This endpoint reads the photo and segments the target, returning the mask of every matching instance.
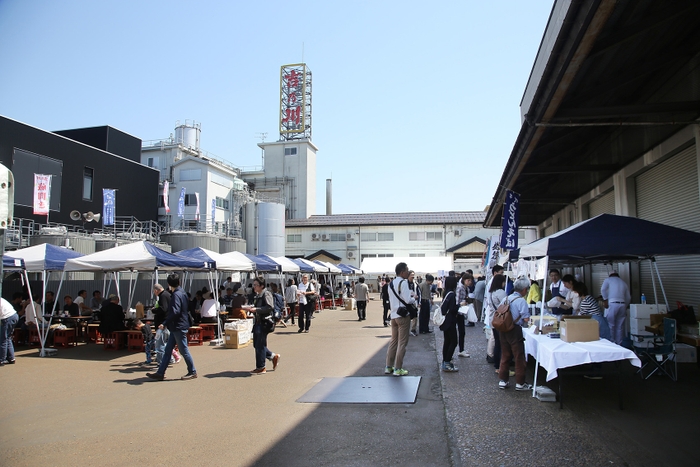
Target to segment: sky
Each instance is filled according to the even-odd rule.
[[[48,131],[108,125],[145,140],[167,139],[179,122],[194,121],[201,124],[201,149],[244,169],[261,165],[260,133],[267,133],[267,141],[278,141],[280,66],[304,61],[313,74],[312,142],[317,146],[317,214],[325,214],[325,179],[333,179],[333,214],[356,213],[483,210],[491,201],[521,126],[519,106],[554,0],[350,1],[282,1],[48,0],[0,0],[0,114]]]

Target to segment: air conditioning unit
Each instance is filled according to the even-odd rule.
[[[351,236],[353,235],[349,233],[347,234],[346,235],[346,241],[351,241],[355,239]]]
[[[312,241],[318,241],[319,239],[319,235],[315,233],[312,233],[311,236]]]
[[[329,236],[327,234],[323,234],[322,236],[322,240],[325,241],[329,241]]]
[[[355,253],[352,251],[347,251],[347,258],[351,259],[355,257]]]

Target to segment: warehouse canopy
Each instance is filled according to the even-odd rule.
[[[700,55],[700,3],[696,0],[678,0],[670,2],[602,1],[585,0],[573,2],[556,1],[521,102],[522,125],[486,217],[485,226],[499,226],[506,189],[520,194],[520,225],[538,225],[558,211],[592,190],[620,170],[688,125],[695,124],[700,115],[697,66]]]
[[[690,231],[633,217],[620,216],[608,214],[602,214],[522,247],[515,255],[524,259],[548,256],[551,260],[569,264],[634,260],[666,255],[679,255],[700,254],[700,233]]]
[[[407,263],[409,269],[415,271],[416,274],[425,274],[430,273],[436,275],[440,271],[444,274],[453,269],[452,260],[447,257],[384,257],[382,258],[366,258],[362,261],[361,268],[365,274],[385,274],[394,275],[396,265],[401,262]]]

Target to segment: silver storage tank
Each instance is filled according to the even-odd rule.
[[[161,241],[170,245],[173,253],[180,251],[198,247],[204,248],[219,253],[219,236],[207,233],[199,232],[172,232],[160,235]]]
[[[58,246],[63,246],[71,248],[75,251],[84,255],[94,253],[95,251],[95,240],[91,237],[73,234],[67,233],[69,234],[47,234],[32,236],[29,240],[30,246],[46,243]]]
[[[266,254],[274,257],[285,255],[285,204],[260,202],[257,209],[258,213],[257,223],[258,225],[258,254]]]
[[[246,241],[241,238],[231,237],[219,238],[219,253],[223,254],[228,252],[237,251],[242,253],[246,253]]]

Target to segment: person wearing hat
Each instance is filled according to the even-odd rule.
[[[204,300],[200,309],[201,319],[201,323],[217,323],[217,313],[218,303],[214,299],[211,292],[207,292],[202,295]]]
[[[124,330],[125,326],[124,322],[125,318],[125,314],[123,309],[119,304],[119,297],[114,294],[110,294],[108,298],[108,303],[104,305],[101,310],[101,316],[99,330],[102,335],[113,332]]]

